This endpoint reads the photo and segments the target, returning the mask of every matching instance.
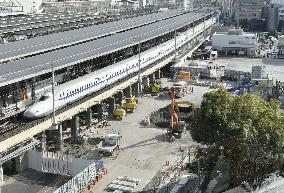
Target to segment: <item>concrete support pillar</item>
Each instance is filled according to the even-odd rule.
[[[27,158],[26,153],[22,153],[22,154],[16,157],[15,158],[15,166],[16,172],[21,172],[26,169],[28,168]]]
[[[108,114],[111,115],[112,115],[113,112],[115,108],[115,98],[114,97],[110,97],[109,99],[108,97]]]
[[[134,90],[134,96],[138,97],[140,89],[139,86],[140,88],[140,84],[137,82],[133,84]]]
[[[126,98],[130,98],[132,94],[132,87],[130,86],[126,88],[125,91],[125,96]]]
[[[160,79],[161,77],[161,73],[160,69],[156,71],[155,74],[155,79]]]
[[[92,121],[92,112],[91,108],[88,108],[85,113],[86,119],[86,125],[89,126],[91,125]]]
[[[3,169],[2,165],[0,165],[0,193],[1,191],[1,187],[4,182]]]
[[[143,78],[142,82],[145,87],[149,87],[150,83],[150,79],[148,77],[144,77],[146,78]]]
[[[155,77],[155,73],[154,73],[150,75],[149,76],[150,80],[150,84],[155,84],[156,82]]]
[[[35,90],[36,89],[35,86],[35,80],[33,79],[31,83],[31,95],[32,101],[34,101],[36,97]]]
[[[62,151],[63,149],[63,142],[64,144],[63,135],[63,128],[62,124],[59,123],[57,127],[57,131],[56,146],[56,150],[58,151]]]
[[[40,148],[39,146],[40,151],[45,152],[43,151],[47,151],[47,147],[46,142],[47,141],[45,132],[44,130],[41,134],[41,143]]]
[[[102,104],[98,104],[97,107],[97,109],[98,119],[101,120],[103,116],[103,105]]]
[[[76,114],[75,117],[74,115],[71,121],[71,135],[72,143],[76,144],[77,142],[78,144],[79,127],[79,118]]]
[[[117,95],[117,103],[120,104],[121,104],[122,101],[124,96],[123,91],[118,91],[116,95]]]

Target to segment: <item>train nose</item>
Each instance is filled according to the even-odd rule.
[[[24,117],[29,118],[29,119],[36,118],[37,117],[37,113],[33,111],[28,109],[28,110],[24,112]]]

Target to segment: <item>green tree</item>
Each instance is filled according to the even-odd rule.
[[[204,95],[201,107],[195,114],[192,123],[192,138],[198,141],[219,148],[223,148],[225,158],[230,161],[231,185],[236,187],[246,181],[252,189],[257,188],[269,174],[275,171],[280,171],[283,161],[284,139],[284,118],[279,109],[279,102],[275,100],[265,101],[256,95],[246,94],[243,96],[232,95],[223,90],[218,90]]]
[[[266,37],[267,38],[269,38],[271,36],[276,37],[274,38],[278,39],[278,34],[276,30],[272,30],[274,31],[269,31]]]

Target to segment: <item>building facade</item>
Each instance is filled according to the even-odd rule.
[[[237,26],[241,25],[253,19],[254,19],[258,20],[262,18],[262,10],[266,5],[267,4],[265,0],[234,0],[233,7],[233,16]]]
[[[111,10],[111,0],[69,0],[57,1],[51,0],[47,0],[43,2],[43,8],[45,12],[66,12],[75,13],[94,12],[105,12],[109,10]]]
[[[234,53],[239,54],[241,53],[246,54],[248,50],[257,48],[257,34],[255,33],[245,33],[240,29],[235,29],[233,30],[228,30],[228,32],[215,32],[212,37],[212,49],[217,50],[220,52],[224,52],[227,56],[228,53]]]

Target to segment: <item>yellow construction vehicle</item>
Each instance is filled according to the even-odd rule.
[[[124,98],[126,99],[121,102],[121,106],[127,111],[134,112],[136,110],[138,101],[136,97],[134,96],[130,97],[132,98]]]
[[[151,87],[151,94],[155,95],[159,93],[160,89],[160,85],[156,84],[152,84]]]
[[[113,117],[118,119],[122,119],[126,114],[125,108],[124,110],[121,106],[119,106],[117,105],[115,109],[114,111],[113,109]]]

